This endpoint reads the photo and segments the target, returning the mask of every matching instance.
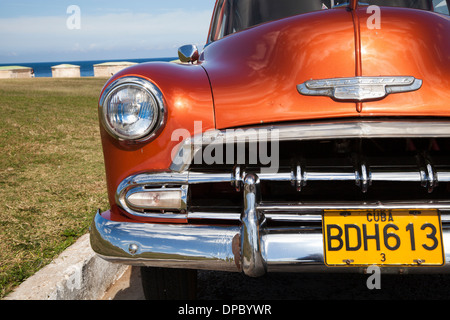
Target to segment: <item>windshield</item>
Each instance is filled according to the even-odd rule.
[[[300,14],[320,10],[325,10],[348,5],[349,1],[333,0],[220,0],[216,8],[210,39],[212,41],[217,40],[229,34],[237,32],[256,25],[262,23]],[[449,0],[366,0],[360,2],[360,5],[374,5],[383,6],[402,7],[434,11],[445,14],[449,13],[448,6]]]

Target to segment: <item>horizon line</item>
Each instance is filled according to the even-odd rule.
[[[121,62],[119,61],[138,60],[144,60],[148,59],[148,60],[169,59],[175,59],[179,58],[175,56],[171,57],[165,56],[167,57],[146,58],[132,58],[104,59],[100,59],[80,60],[64,60],[46,61],[26,62],[14,62],[6,63],[0,62],[1,67],[2,66],[12,65],[23,64],[27,64],[46,63],[52,63],[73,62],[80,62],[101,61],[116,61]]]

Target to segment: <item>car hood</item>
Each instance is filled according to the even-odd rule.
[[[379,115],[426,116],[450,116],[450,17],[435,13],[421,10],[394,8],[382,8],[380,29],[370,29],[363,18],[368,17],[363,7],[357,11],[360,18],[362,76],[380,75],[387,76],[412,76],[423,81],[422,87],[418,91],[391,95],[377,101],[363,103],[361,115]]]
[[[226,37],[207,46],[203,52],[201,64],[210,78],[215,108],[216,125],[218,129],[266,123],[312,119],[385,115],[428,115],[433,114],[448,115],[450,76],[449,18],[426,11],[392,8],[382,8],[380,29],[374,29],[366,22],[370,15],[366,13],[366,7],[353,12],[343,8],[309,13],[263,24]],[[300,94],[296,86],[312,79],[347,78],[357,76],[412,76],[423,81],[422,88],[413,92],[392,94],[383,99],[360,103],[338,100],[325,96],[311,96]]]

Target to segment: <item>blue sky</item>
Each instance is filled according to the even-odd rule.
[[[12,1],[2,0],[0,4],[0,63],[41,62],[88,60],[153,58],[162,57],[176,57],[179,45],[191,43],[203,46],[206,40],[215,0],[131,0],[127,1],[109,0],[16,0]],[[75,11],[67,10],[72,4],[79,8],[79,16]]]

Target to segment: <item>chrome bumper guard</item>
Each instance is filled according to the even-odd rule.
[[[160,224],[117,222],[106,219],[98,211],[91,228],[91,244],[94,251],[106,260],[130,265],[201,269],[207,270],[244,272],[247,276],[256,277],[261,276],[268,272],[347,272],[364,272],[365,268],[353,266],[337,267],[328,267],[324,264],[323,251],[323,239],[320,227],[302,225],[288,228],[276,228],[268,227],[266,214],[276,211],[293,212],[303,211],[299,218],[321,221],[321,215],[316,212],[323,208],[304,204],[266,205],[260,202],[260,182],[257,174],[247,174],[243,180],[244,209],[240,217],[240,226],[213,226],[186,224]],[[393,208],[432,208],[440,210],[443,224],[443,244],[445,252],[445,265],[441,267],[386,267],[382,270],[390,272],[413,273],[439,273],[448,272],[450,264],[450,230],[447,226],[450,219],[447,214],[450,209],[450,201],[432,201],[419,203],[369,203],[353,204],[352,208],[380,209]],[[341,208],[344,204],[324,204],[330,208]],[[310,210],[316,214],[304,214],[304,210]]]

